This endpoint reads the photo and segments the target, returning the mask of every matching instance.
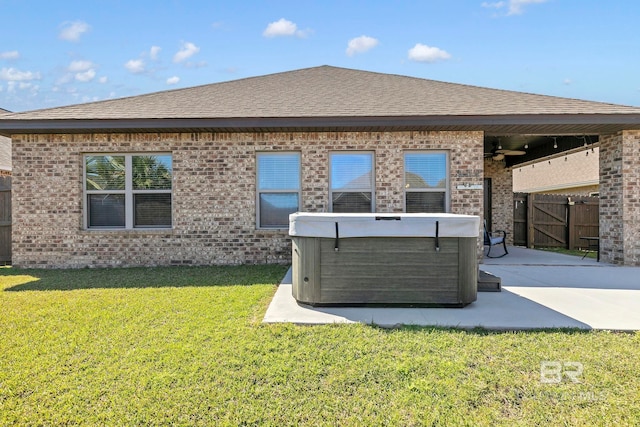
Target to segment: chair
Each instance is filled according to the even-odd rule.
[[[506,231],[500,230],[493,232],[488,232],[486,224],[486,220],[483,225],[484,225],[484,245],[488,245],[489,249],[486,255],[489,258],[499,258],[504,256],[508,254],[506,243]],[[504,254],[497,256],[490,256],[491,248],[495,245],[499,245],[502,244],[504,249]]]

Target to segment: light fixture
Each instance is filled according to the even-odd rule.
[[[557,143],[557,137],[553,137],[554,141],[554,143],[553,148],[556,149],[558,148]]]
[[[525,150],[528,150],[529,147],[528,144],[525,144],[524,147]]]

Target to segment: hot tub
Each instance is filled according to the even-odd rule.
[[[358,305],[449,306],[462,307],[476,300],[477,294],[479,216],[444,214],[364,214],[296,213],[291,215],[289,233],[292,238],[292,264],[293,296],[298,302],[315,306]]]

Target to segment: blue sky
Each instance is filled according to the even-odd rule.
[[[2,35],[0,39],[0,108],[21,111],[135,95],[322,65],[328,65],[504,89],[640,106],[640,32],[637,27],[640,5],[639,1],[569,0],[440,0],[296,1],[96,0],[90,1],[0,0]]]

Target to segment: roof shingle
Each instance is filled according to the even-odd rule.
[[[125,98],[5,115],[2,119],[35,120],[55,120],[78,119],[98,120],[115,119],[174,119],[268,118],[369,117],[469,116],[537,115],[542,114],[640,114],[640,108],[604,103],[485,88],[403,76],[325,66],[316,67],[189,88],[166,91]]]

